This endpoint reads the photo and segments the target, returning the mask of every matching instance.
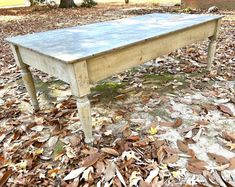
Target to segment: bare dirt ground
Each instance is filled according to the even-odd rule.
[[[175,51],[170,54],[112,77],[93,86],[90,98],[92,102],[92,111],[95,142],[93,146],[84,144],[84,138],[76,112],[76,104],[74,98],[70,96],[70,90],[68,85],[37,70],[33,70],[36,82],[41,111],[34,113],[30,104],[30,100],[22,83],[19,69],[15,64],[9,46],[4,39],[11,36],[97,22],[155,12],[183,12],[178,8],[167,8],[145,5],[115,6],[104,5],[89,9],[83,9],[79,8],[67,10],[62,9],[34,8],[28,8],[0,10],[0,158],[0,186],[128,186],[235,186],[235,61],[235,13],[231,11],[220,11],[216,14],[224,15],[213,69],[211,73],[205,72],[208,41],[201,42]],[[190,13],[205,13],[202,11],[193,11]]]

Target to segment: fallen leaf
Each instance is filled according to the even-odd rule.
[[[153,135],[157,134],[158,131],[156,127],[151,127],[149,131],[150,136],[151,135]]]
[[[89,174],[94,172],[94,168],[92,167],[88,167],[90,168],[85,169],[82,174],[81,179],[83,181],[85,181],[91,183],[93,180],[92,176]]]
[[[209,158],[215,160],[216,163],[220,165],[224,165],[230,162],[229,161],[227,158],[226,158],[220,155],[216,155],[218,154],[208,152],[207,154]]]
[[[221,187],[227,187],[227,186],[224,182],[220,176],[217,171],[214,171],[212,174],[214,177],[216,181],[219,185]]]
[[[230,151],[235,149],[235,143],[228,142],[227,144],[226,142],[226,146],[229,147]]]
[[[205,162],[195,158],[194,159],[190,159],[188,162],[188,163],[187,167],[186,167],[189,172],[196,174],[201,174],[204,169],[205,171],[206,167],[205,167],[207,164]]]
[[[162,120],[159,124],[162,126],[169,127],[177,128],[183,124],[183,122],[182,118],[178,118],[174,121],[176,122],[162,122]]]
[[[166,153],[163,147],[160,147],[160,149],[158,149],[157,154],[157,159],[159,164],[160,164],[166,155]]]
[[[118,178],[124,186],[125,187],[127,186],[124,179],[122,175],[116,166],[116,174]]]
[[[234,176],[233,171],[229,170],[225,170],[221,172],[221,177],[224,181],[232,186],[235,186]]]
[[[83,162],[83,167],[89,167],[96,163],[99,159],[101,155],[99,154],[101,153],[95,153],[93,154],[89,155],[91,156],[86,157],[84,161]]]
[[[216,186],[218,185],[218,184],[215,178],[209,171],[206,170],[205,169],[202,173],[203,176],[212,184]]]
[[[234,170],[235,168],[235,157],[234,157],[229,160],[230,164],[230,167],[227,169]]]
[[[111,148],[101,148],[101,151],[108,154],[115,156],[119,156],[119,154],[115,149]]]
[[[141,179],[139,186],[142,187],[152,187],[152,185],[142,180]]]
[[[83,173],[83,172],[86,168],[87,167],[82,167],[71,171],[67,176],[66,174],[66,178],[65,176],[63,180],[70,180],[76,178]]]
[[[225,132],[225,130],[222,134],[222,137],[227,140],[230,141],[235,142],[235,132]]]
[[[59,137],[57,136],[53,136],[52,138],[51,136],[47,143],[46,147],[53,148],[56,144],[58,140]]]
[[[157,176],[158,176],[160,170],[161,169],[157,168],[155,169],[151,171],[150,170],[150,174],[148,176],[145,180],[146,181],[144,182],[151,183],[153,179]]]
[[[233,113],[230,108],[222,104],[220,104],[219,106],[218,104],[218,109],[224,113],[229,115],[232,116],[233,116]]]
[[[164,162],[162,163],[171,164],[172,164],[178,161],[179,157],[177,154],[173,154],[175,155],[171,155],[162,161]]]
[[[113,162],[109,162],[107,167],[105,171],[105,175],[104,178],[106,182],[107,182],[114,178],[115,176],[116,171],[116,167],[114,163]]]
[[[127,137],[128,142],[129,141],[133,141],[134,142],[135,141],[139,141],[140,139],[140,137],[138,135],[135,135]]]
[[[38,149],[37,148],[34,152],[34,155],[41,155],[44,151],[44,149],[42,148]]]
[[[174,126],[172,127],[177,128],[183,124],[183,122],[182,118],[177,118],[175,122],[174,121]]]
[[[191,157],[195,157],[195,154],[193,150],[189,148],[187,144],[184,142],[180,140],[177,140],[177,145],[180,151],[181,151],[191,156]]]
[[[65,150],[66,150],[66,154],[68,157],[69,158],[75,158],[76,157],[76,153],[73,148],[69,147],[66,147]]]
[[[136,171],[133,171],[131,174],[129,181],[130,181],[129,186],[138,186],[138,183],[142,180],[143,180],[141,176],[140,172]]]
[[[11,170],[7,170],[4,174],[0,180],[0,187],[3,187],[6,183],[13,173],[13,171]]]

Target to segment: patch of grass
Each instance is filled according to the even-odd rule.
[[[13,6],[24,5],[25,4],[24,0],[0,0],[0,7]]]
[[[54,157],[63,152],[64,150],[64,146],[63,148],[64,144],[64,143],[60,141],[58,141],[53,151],[53,155]]]
[[[175,89],[173,89],[174,84],[180,82],[182,83],[182,85],[178,85],[177,88],[178,89],[182,89],[187,87],[188,85],[187,79],[187,75],[185,74],[179,74],[175,75],[173,74],[166,73],[162,74],[154,74],[146,75],[145,78],[146,82],[144,83],[149,84],[149,83],[152,84],[154,86],[156,86],[156,90],[161,93],[174,93]]]
[[[158,107],[154,110],[149,113],[153,116],[158,116],[163,119],[167,121],[171,118],[170,114],[166,109],[165,111],[164,106],[160,106]]]
[[[125,84],[123,83],[109,82],[105,82],[101,84],[100,84],[90,90],[92,90],[92,92],[100,93],[101,95],[101,99],[111,99],[116,96],[118,95],[118,89],[119,89],[125,86]]]

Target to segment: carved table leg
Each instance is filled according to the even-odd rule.
[[[12,45],[12,50],[16,61],[18,65],[21,69],[22,78],[24,82],[26,89],[31,99],[32,106],[33,106],[35,111],[38,111],[40,109],[39,106],[36,95],[36,91],[32,75],[29,69],[29,66],[23,62],[23,61],[20,54],[18,47]]]
[[[91,113],[90,102],[88,99],[87,95],[90,94],[89,76],[88,75],[87,65],[86,61],[82,61],[77,63],[71,64],[68,65],[68,75],[70,78],[70,83],[72,94],[76,97],[77,101],[78,114],[80,119],[85,137],[85,142],[89,144],[93,142],[92,129],[92,124]]]
[[[22,78],[24,82],[26,89],[31,99],[32,106],[33,106],[35,111],[37,111],[41,108],[39,108],[39,104],[36,96],[36,91],[32,75],[29,69],[28,65],[24,64],[25,65],[21,65],[21,70]]]
[[[90,102],[86,95],[83,97],[77,97],[77,105],[79,117],[81,122],[82,126],[85,136],[85,142],[88,143],[92,143],[93,141],[92,130],[92,126],[91,113]]]
[[[210,40],[209,46],[208,49],[208,61],[207,70],[210,71],[211,71],[211,69],[214,59],[216,48],[216,41],[214,37],[213,38],[209,38]]]

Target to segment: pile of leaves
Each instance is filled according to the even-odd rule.
[[[88,145],[84,143],[84,137],[76,110],[76,101],[70,94],[69,86],[37,70],[33,70],[36,80],[39,100],[42,110],[34,114],[30,104],[30,100],[20,78],[20,72],[15,63],[8,44],[4,41],[6,37],[64,27],[126,17],[133,15],[133,10],[124,9],[120,6],[115,7],[104,7],[98,6],[92,9],[52,10],[33,11],[28,14],[29,9],[13,10],[9,12],[15,16],[8,15],[9,11],[0,16],[1,43],[0,54],[0,156],[0,186],[108,186],[223,186],[235,186],[235,88],[234,76],[235,72],[235,25],[234,12],[222,12],[225,16],[222,22],[222,28],[218,43],[218,48],[212,73],[205,72],[208,41],[203,42],[179,49],[168,55],[112,77],[99,85],[105,86],[118,84],[123,86],[112,86],[112,95],[107,97],[106,89],[95,89],[91,95],[94,139],[94,145]],[[135,9],[136,14],[149,12],[148,7]]]

